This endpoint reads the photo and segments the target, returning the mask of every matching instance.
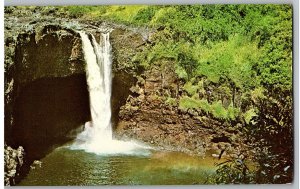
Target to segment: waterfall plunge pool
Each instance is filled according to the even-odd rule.
[[[78,186],[103,185],[161,185],[172,184],[176,185],[183,184],[187,185],[194,184],[205,184],[210,175],[214,174],[215,168],[214,164],[216,160],[209,158],[205,158],[172,152],[164,152],[148,149],[133,143],[113,140],[112,136],[111,117],[111,108],[110,104],[111,98],[111,48],[109,40],[109,33],[101,33],[102,39],[99,45],[94,36],[83,32],[79,32],[82,39],[84,56],[86,63],[86,73],[90,102],[91,122],[86,122],[84,131],[78,135],[74,143],[69,146],[63,146],[56,149],[42,159],[42,166],[31,170],[27,176],[18,185],[45,186],[61,186],[74,185]]]
[[[177,152],[166,152],[150,150],[148,154],[126,155],[110,155],[108,156],[85,152],[84,150],[72,150],[68,145],[57,148],[41,160],[42,164],[41,167],[37,166],[29,172],[27,176],[17,185],[22,186],[84,186],[107,185],[180,185],[205,184],[208,178],[214,174],[216,168],[214,165],[218,160],[214,158],[210,157],[203,158],[198,156],[192,156]]]

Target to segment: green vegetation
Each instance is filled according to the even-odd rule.
[[[290,5],[189,5],[167,6],[132,6],[63,7],[60,11],[65,11],[72,17],[80,17],[86,19],[92,19],[107,20],[133,26],[150,27],[157,30],[149,37],[150,44],[141,52],[137,52],[132,62],[146,68],[153,64],[157,64],[161,61],[166,59],[173,62],[174,68],[179,80],[183,83],[181,87],[183,94],[179,95],[178,99],[168,98],[165,102],[175,107],[178,103],[179,109],[186,111],[193,109],[201,114],[225,121],[233,126],[238,122],[244,126],[242,131],[249,141],[254,141],[252,145],[257,154],[253,160],[260,165],[256,173],[251,173],[244,169],[244,158],[235,158],[219,166],[217,183],[284,183],[292,181],[293,167],[293,129],[292,120],[293,116],[292,85],[292,9]],[[229,171],[232,175],[228,176]]]
[[[220,119],[229,120],[234,120],[237,118],[239,111],[237,108],[232,107],[232,105],[227,108],[227,109],[223,107],[221,101],[214,102],[211,104],[206,100],[202,100],[190,98],[190,97],[185,96],[181,98],[179,102],[179,109],[181,109],[187,111],[190,109],[198,110],[200,109],[204,111],[205,113],[209,113],[213,115],[213,117]]]
[[[142,5],[135,5],[133,6],[69,6],[61,7],[60,10],[62,12],[66,12],[72,17],[80,17],[86,19],[101,19],[110,20],[115,22],[131,24],[134,23],[137,25],[143,24],[146,18],[147,21],[147,17],[143,17],[142,12],[147,12],[147,14],[151,14],[151,11],[146,11],[148,8],[148,6]]]
[[[252,119],[256,116],[258,115],[256,114],[254,109],[251,109],[249,110],[244,113],[244,117],[246,124],[249,124]]]
[[[193,83],[189,81],[188,82],[187,81],[183,87],[183,88],[188,94],[188,95],[192,96],[196,94],[198,92],[199,88],[199,87],[192,84]]]
[[[205,106],[206,102],[206,101],[199,100],[193,99],[185,96],[181,98],[179,104],[179,109],[187,110],[190,109],[198,109]]]
[[[177,106],[177,102],[176,98],[166,98],[168,99],[164,102],[168,105],[173,106]]]

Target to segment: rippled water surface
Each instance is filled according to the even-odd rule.
[[[217,160],[210,158],[203,158],[180,153],[151,151],[149,155],[111,156],[100,156],[92,153],[88,153],[80,150],[72,150],[67,147],[58,148],[41,160],[42,164],[41,168],[37,167],[31,170],[25,179],[23,179],[19,185],[51,185],[55,186],[60,185],[137,185],[142,185],[187,184],[204,184],[209,176],[214,173],[215,168],[214,164]]]

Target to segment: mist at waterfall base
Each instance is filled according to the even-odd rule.
[[[71,149],[76,150],[82,150],[99,155],[150,155],[149,147],[146,146],[133,141],[126,141],[114,140],[112,137],[111,114],[111,86],[112,82],[111,67],[112,63],[111,58],[111,46],[109,40],[109,33],[101,33],[102,38],[100,39],[100,43],[99,45],[93,35],[88,36],[85,32],[80,32],[83,46],[83,50],[86,63],[86,72],[90,101],[90,108],[92,121],[85,123],[84,131],[78,135],[74,144],[70,146]]]

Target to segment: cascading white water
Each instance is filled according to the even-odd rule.
[[[111,117],[111,103],[110,105],[112,80],[111,71],[111,48],[109,40],[109,33],[102,33],[102,39],[100,45],[97,42],[95,38],[91,34],[91,39],[83,32],[79,32],[82,39],[84,56],[86,63],[86,71],[87,81],[90,98],[90,108],[92,121],[86,123],[84,131],[78,135],[76,141],[71,147],[73,149],[82,149],[88,152],[104,155],[117,154],[147,154],[147,147],[133,142],[129,142],[113,140],[112,136]]]
[[[110,106],[111,90],[111,68],[110,53],[109,34],[102,34],[103,38],[102,43],[98,45],[93,35],[92,37],[92,44],[87,35],[81,32],[81,36],[83,41],[83,47],[87,64],[86,67],[87,76],[87,80],[90,97],[90,102],[92,122],[87,124],[86,123],[86,128],[93,128],[92,137],[97,138],[107,139],[111,139],[112,135],[111,124],[110,120],[111,118],[111,110]]]

